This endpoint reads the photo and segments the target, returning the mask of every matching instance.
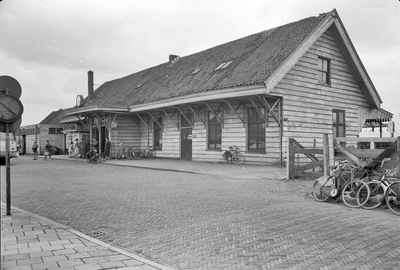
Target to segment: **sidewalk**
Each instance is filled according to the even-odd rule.
[[[172,269],[130,253],[122,249],[116,248],[98,240],[85,235],[66,226],[50,220],[16,208],[12,208],[11,216],[6,216],[6,206],[2,202],[1,207],[1,269],[8,270],[32,270],[47,269],[68,270],[66,269],[77,270],[114,269],[135,270],[167,270]]]
[[[175,171],[200,174],[229,176],[237,178],[248,179],[272,179],[277,180],[286,179],[286,167],[273,166],[255,165],[244,163],[240,165],[217,163],[198,162],[175,159],[159,158],[155,158],[153,159],[120,160],[113,159],[105,161],[100,165],[109,165],[128,166],[151,169]],[[86,159],[79,158],[77,159],[68,157],[68,155],[54,155],[53,159],[65,160],[81,162],[86,162]]]

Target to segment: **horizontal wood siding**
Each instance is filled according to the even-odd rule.
[[[138,127],[139,123],[139,119],[134,117],[131,118],[127,115],[117,115],[115,120],[117,123],[117,127],[112,129],[109,135],[110,140],[111,144],[111,148],[110,153],[112,157],[116,157],[118,149],[119,144],[122,143],[124,147],[131,147],[131,145],[136,152],[140,147],[141,132]],[[112,136],[112,132],[117,132],[117,136]]]
[[[180,158],[180,134],[179,130],[175,124],[175,123],[179,123],[178,120],[178,116],[175,112],[175,114],[171,116],[172,122],[166,115],[162,116],[163,120],[162,144],[162,150],[155,151],[155,156],[165,158],[176,158],[176,159]]]
[[[328,29],[298,62],[285,76],[272,91],[271,94],[284,97],[283,102],[283,116],[289,120],[284,122],[284,137],[293,137],[305,147],[312,147],[316,138],[317,146],[322,148],[322,133],[332,134],[332,109],[344,110],[346,119],[346,137],[358,136],[358,107],[369,107],[368,102],[351,71],[336,42]],[[331,86],[322,85],[318,83],[318,58],[319,56],[331,59]],[[299,163],[309,162],[308,158],[303,157],[299,157]]]

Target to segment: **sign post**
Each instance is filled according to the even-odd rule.
[[[6,142],[5,140],[6,148],[6,153],[5,157],[6,161],[6,215],[11,215],[11,181],[10,158],[10,131],[13,132],[20,127],[21,120],[21,116],[23,112],[23,105],[19,99],[21,95],[21,87],[18,81],[13,78],[9,76],[0,76],[0,123],[5,124]]]

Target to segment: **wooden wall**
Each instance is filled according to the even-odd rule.
[[[273,90],[271,94],[283,97],[283,116],[289,120],[284,122],[284,136],[294,138],[306,147],[312,147],[315,139],[317,142],[317,147],[322,147],[322,133],[332,134],[332,109],[345,110],[346,124],[346,137],[358,136],[358,108],[369,106],[368,102],[351,71],[336,42],[331,34],[328,30],[308,51],[278,84]],[[326,57],[331,60],[331,85],[327,86],[318,83],[318,56]]]

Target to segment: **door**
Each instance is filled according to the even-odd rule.
[[[181,115],[181,159],[184,160],[192,160],[192,130],[193,116],[191,112],[190,112],[185,115],[185,116]]]
[[[192,128],[185,128],[181,129],[181,159],[184,160],[192,160]]]

